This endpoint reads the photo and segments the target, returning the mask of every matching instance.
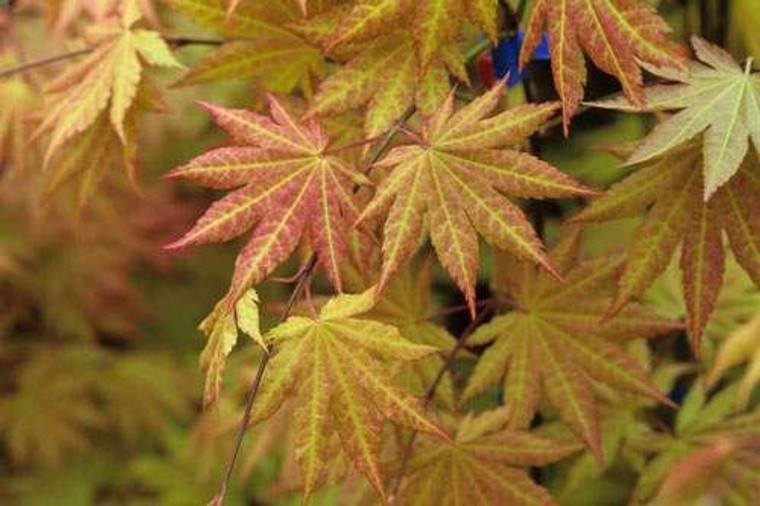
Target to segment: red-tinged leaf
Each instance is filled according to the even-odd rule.
[[[50,140],[45,157],[45,164],[49,163],[55,153],[73,138],[94,124],[101,113],[108,108],[110,121],[123,144],[127,145],[127,120],[128,112],[135,102],[141,82],[143,62],[153,66],[180,68],[180,64],[174,59],[165,43],[156,33],[133,28],[140,15],[119,21],[114,19],[97,26],[99,30],[95,39],[96,49],[82,60],[67,69],[50,83],[48,90],[50,104],[33,138],[50,132]]]
[[[711,201],[696,207],[684,237],[681,259],[681,267],[683,274],[684,296],[686,304],[687,325],[695,352],[699,353],[703,330],[710,315],[713,311],[722,285],[725,260],[720,209],[716,203]]]
[[[452,21],[461,18],[461,10],[462,6],[459,1],[441,0],[427,0],[423,2],[417,2],[414,13],[412,32],[416,53],[420,68],[424,70],[435,57],[441,47],[454,38],[457,33],[458,24]]]
[[[462,62],[464,58],[460,53],[447,49],[440,57],[430,62],[424,70],[418,69],[414,57],[412,43],[408,36],[397,35],[389,38],[380,38],[350,60],[322,82],[312,102],[310,113],[321,115],[339,113],[366,104],[365,131],[367,137],[374,137],[386,131],[413,106],[427,115],[432,113],[443,101],[449,88],[449,69],[453,64]]]
[[[306,40],[299,32],[298,28],[302,21],[302,12],[293,3],[245,2],[241,5],[235,0],[229,3],[225,0],[166,0],[170,8],[190,18],[195,22],[220,34],[225,42],[194,66],[175,86],[185,86],[231,79],[248,79],[270,92],[287,93],[299,89],[306,95],[310,95],[313,76],[321,76],[324,72],[324,59],[316,45]]]
[[[692,140],[658,159],[650,162],[615,186],[604,196],[597,199],[573,220],[580,221],[596,221],[632,215],[636,212],[645,212],[649,202],[653,204],[636,233],[636,240],[628,253],[611,313],[619,312],[628,301],[642,295],[667,265],[679,245],[683,245],[684,290],[687,300],[689,330],[694,340],[695,350],[720,288],[724,260],[722,234],[725,229],[730,247],[739,263],[756,284],[760,286],[760,202],[760,172],[756,155],[747,156],[737,173],[715,195],[715,210],[704,213],[702,144]],[[647,318],[656,328],[658,323]]]
[[[492,343],[479,358],[462,396],[465,401],[486,390],[491,384],[503,381],[504,408],[509,414],[506,425],[519,430],[529,426],[543,398],[559,413],[560,420],[575,432],[601,462],[601,444],[596,385],[648,397],[664,403],[669,403],[637,361],[625,353],[621,345],[633,339],[651,338],[681,327],[678,323],[653,315],[641,306],[631,305],[629,310],[602,322],[613,294],[605,288],[612,284],[621,259],[602,258],[580,263],[578,256],[579,231],[570,229],[550,253],[565,269],[566,280],[562,285],[536,266],[523,262],[512,266],[506,284],[494,286],[511,302],[513,309],[480,326],[468,340],[468,344],[479,346]]]
[[[613,186],[603,197],[592,201],[590,205],[572,218],[570,222],[591,222],[625,218],[635,216],[643,212],[662,195],[670,192],[682,183],[700,162],[700,156],[698,151],[693,149],[675,150],[672,154],[642,168]]]
[[[545,465],[561,460],[579,449],[579,445],[538,437],[529,433],[502,430],[498,423],[492,424],[492,415],[502,418],[498,412],[484,412],[474,417],[470,415],[459,421],[456,442],[446,443],[426,437],[421,438],[409,463],[410,476],[401,490],[399,499],[402,504],[413,504],[423,506],[446,504],[488,505],[505,504],[520,506],[551,506],[555,504],[548,492],[530,479],[526,471],[513,466]],[[483,430],[472,431],[476,426]]]
[[[599,415],[589,382],[563,352],[561,348],[556,347],[547,337],[540,337],[533,348],[535,354],[533,359],[540,363],[543,377],[543,388],[549,401],[559,413],[562,419],[590,449],[599,463],[604,464],[604,458],[602,453],[599,423]]]
[[[661,66],[679,68],[685,66],[682,50],[667,38],[668,26],[655,12],[653,8],[640,0],[536,0],[533,4],[520,57],[521,65],[526,65],[540,42],[544,29],[548,32],[552,69],[556,88],[563,105],[563,115],[566,135],[572,117],[583,97],[587,74],[583,54],[584,50],[597,67],[619,79],[626,96],[637,105],[644,105],[641,71],[637,60]]]
[[[760,200],[757,196],[760,191],[760,178],[757,174],[757,168],[747,165],[732,182],[725,187],[725,191],[717,196],[721,201],[721,209],[723,213],[723,221],[730,245],[739,263],[750,276],[756,285],[760,286]]]
[[[672,192],[667,200],[659,199],[647,219],[639,228],[636,235],[639,239],[632,247],[618,284],[618,292],[610,310],[611,313],[617,312],[632,299],[641,296],[659,274],[666,268],[673,253],[682,239],[688,227],[692,208],[700,203],[695,200],[694,193],[701,190],[698,172],[693,171],[678,189]]]
[[[230,291],[230,300],[234,301],[250,287],[260,282],[291,255],[306,233],[318,257],[319,262],[337,291],[342,290],[341,263],[347,259],[348,251],[345,239],[349,227],[358,214],[352,191],[354,180],[361,174],[343,160],[326,152],[329,142],[319,123],[314,120],[299,121],[293,118],[274,97],[269,96],[270,116],[263,116],[247,110],[225,108],[209,104],[203,104],[239,146],[213,150],[170,172],[169,176],[185,178],[213,188],[230,188],[241,186],[211,206],[191,231],[167,247],[178,248],[193,244],[223,241],[233,238],[252,228],[251,238],[238,257]]]
[[[554,109],[554,105],[518,107],[490,118],[485,118],[497,104],[503,88],[503,84],[488,92],[452,115],[453,96],[449,96],[443,106],[425,122],[418,144],[393,148],[380,165],[392,168],[390,174],[379,186],[375,196],[358,219],[363,221],[389,213],[385,223],[383,249],[383,270],[378,288],[383,289],[390,277],[415,250],[422,239],[422,224],[426,215],[432,218],[434,246],[442,262],[465,294],[472,308],[477,252],[473,229],[480,233],[489,243],[518,257],[542,265],[550,272],[556,274],[545,254],[540,241],[521,210],[497,190],[506,192],[515,187],[518,195],[527,191],[519,189],[529,187],[537,194],[589,194],[589,190],[558,172],[549,165],[511,150],[497,149],[472,151],[472,148],[494,148],[519,144],[546,119]],[[501,162],[512,162],[513,167],[502,167]],[[445,243],[451,246],[442,252]]]
[[[411,3],[409,0],[381,0],[373,2],[361,2],[355,5],[351,9],[343,18],[338,29],[332,36],[327,45],[328,49],[347,41],[359,42],[373,38],[386,32],[388,27],[401,20],[402,16]]]

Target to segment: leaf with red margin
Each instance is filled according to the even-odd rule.
[[[639,60],[659,66],[681,68],[685,65],[682,48],[666,38],[670,28],[651,6],[640,0],[534,0],[527,26],[525,40],[520,55],[520,66],[526,66],[540,42],[545,29],[548,33],[552,69],[556,89],[563,105],[563,120],[566,135],[572,117],[583,97],[587,76],[584,51],[601,70],[614,76],[619,80],[626,95],[632,102],[644,106],[644,93],[642,87],[642,75]]]
[[[373,199],[360,215],[359,222],[387,214],[383,243],[383,265],[377,290],[382,290],[393,275],[417,248],[423,237],[423,224],[427,216],[430,222],[430,233],[438,258],[462,291],[474,315],[475,283],[478,260],[477,232],[491,244],[516,256],[541,265],[552,273],[554,269],[543,251],[543,246],[519,207],[506,198],[504,194],[536,198],[595,194],[544,161],[503,146],[518,146],[553,115],[557,107],[555,103],[521,105],[487,118],[497,105],[504,86],[503,82],[457,111],[453,112],[453,93],[439,110],[424,123],[422,132],[413,144],[394,148],[378,164],[392,169],[389,175],[381,182]]]
[[[232,304],[248,289],[259,283],[292,253],[304,235],[308,236],[323,269],[336,289],[341,290],[340,264],[347,258],[346,238],[348,227],[359,216],[351,191],[360,173],[339,157],[327,153],[329,141],[317,120],[296,121],[271,94],[269,100],[271,116],[263,116],[244,109],[228,109],[209,104],[202,104],[231,136],[237,146],[215,149],[170,172],[169,177],[187,179],[203,186],[226,189],[237,188],[213,204],[186,235],[166,248],[173,249],[195,244],[225,241],[240,235],[249,229],[254,229],[251,238],[238,257],[229,295]]]

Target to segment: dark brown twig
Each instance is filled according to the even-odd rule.
[[[271,357],[270,353],[265,353],[260,363],[246,396],[246,402],[243,416],[240,421],[232,454],[227,464],[223,480],[219,490],[212,500],[208,504],[208,506],[222,506],[242,445],[246,431],[250,421],[253,404],[257,395],[267,366]],[[295,286],[284,311],[280,318],[280,323],[284,322],[290,315],[299,297],[306,287],[317,262],[316,254],[312,254],[304,268],[299,271]]]
[[[452,348],[445,358],[444,363],[439,369],[437,375],[427,390],[423,399],[423,407],[427,407],[435,396],[437,390],[447,371],[453,370],[456,360],[456,356],[464,347],[468,338],[477,327],[490,313],[493,308],[495,300],[491,299],[470,323],[460,336],[454,348]],[[389,497],[389,504],[394,503],[408,468],[411,457],[418,432],[413,430],[402,452],[401,461],[398,472],[393,480]]]

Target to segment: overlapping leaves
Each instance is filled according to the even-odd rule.
[[[361,221],[387,214],[384,227],[382,272],[380,276],[379,290],[385,286],[394,272],[413,254],[424,235],[424,222],[428,219],[432,242],[439,259],[464,294],[473,313],[475,300],[474,287],[479,258],[477,233],[481,234],[489,243],[518,257],[529,260],[553,271],[540,241],[519,207],[506,198],[504,194],[520,197],[543,198],[588,194],[592,192],[550,165],[532,156],[503,146],[517,146],[540,127],[556,110],[556,104],[522,105],[487,118],[497,104],[503,89],[502,83],[456,112],[453,111],[453,93],[446,102],[423,126],[422,132],[415,136],[413,144],[394,148],[378,165],[393,169],[380,184],[374,197],[359,217]]]
[[[157,32],[136,28],[135,24],[141,17],[129,1],[121,17],[92,27],[89,38],[94,49],[79,62],[68,68],[47,86],[51,104],[34,136],[50,132],[50,142],[47,149],[46,163],[50,161],[53,155],[69,141],[89,128],[96,122],[101,113],[107,110],[110,123],[124,145],[128,144],[128,115],[136,100],[143,76],[143,65],[173,68],[181,67]]]
[[[655,455],[643,469],[634,496],[638,500],[657,506],[665,506],[673,504],[695,504],[708,498],[727,504],[748,505],[755,504],[760,498],[760,490],[757,486],[760,470],[756,457],[760,436],[758,429],[760,416],[756,411],[742,414],[735,410],[735,387],[727,387],[708,400],[703,387],[697,384],[690,390],[677,416],[674,435],[666,434],[653,431],[632,443],[632,448],[646,455]]]
[[[401,496],[405,504],[428,506],[447,504],[487,505],[504,504],[519,506],[546,506],[556,504],[547,490],[535,483],[524,468],[528,466],[541,466],[561,460],[578,449],[578,444],[543,438],[524,432],[503,429],[503,410],[496,410],[475,416],[469,415],[460,421],[454,441],[444,442],[426,437],[422,438],[409,465],[410,476]]]
[[[420,359],[436,352],[436,348],[410,343],[400,335],[395,327],[357,316],[370,310],[374,302],[371,290],[358,295],[341,295],[329,301],[316,317],[292,317],[266,334],[266,341],[277,348],[253,411],[253,421],[260,421],[272,415],[287,398],[296,397],[297,405],[294,416],[297,434],[297,457],[301,466],[304,489],[307,496],[324,480],[327,468],[326,462],[339,444],[347,458],[373,485],[383,500],[385,496],[379,458],[383,423],[387,420],[418,430],[435,434],[447,439],[446,435],[423,415],[421,403],[395,386],[387,370],[389,364]]]
[[[704,197],[706,201],[738,171],[749,150],[750,138],[756,150],[760,150],[760,80],[757,75],[751,74],[750,61],[743,70],[728,52],[695,36],[692,43],[697,56],[702,63],[694,62],[684,71],[648,67],[654,74],[680,84],[667,84],[651,86],[645,90],[646,106],[644,111],[682,110],[661,123],[649,134],[628,159],[629,164],[645,162],[664,154],[685,142],[704,132],[703,156],[704,160]],[[643,110],[639,107],[634,108],[621,99],[606,100],[592,105],[619,110]]]
[[[449,73],[467,84],[468,78],[464,65],[465,58],[457,44],[462,22],[466,19],[487,33],[495,41],[497,37],[497,2],[490,0],[427,0],[416,2],[405,0],[362,1],[347,9],[338,6],[321,31],[310,30],[310,35],[328,51],[345,64],[323,82],[315,98],[312,110],[319,114],[331,114],[366,104],[365,132],[371,137],[384,131],[413,106],[427,115],[432,114],[444,101],[449,88]]]
[[[698,141],[692,141],[641,168],[616,185],[603,197],[596,200],[573,219],[577,222],[603,221],[634,216],[649,209],[648,215],[637,231],[638,240],[633,244],[618,282],[618,291],[612,306],[612,312],[618,311],[629,301],[641,296],[667,266],[671,257],[682,244],[681,265],[688,326],[696,352],[708,318],[713,310],[722,284],[725,258],[724,232],[738,262],[756,284],[760,284],[760,201],[760,167],[754,153],[747,156],[741,167],[728,184],[724,185],[709,202],[705,202],[702,180],[703,167],[702,146]]]
[[[679,68],[685,64],[680,48],[666,38],[670,29],[663,19],[644,0],[535,0],[527,26],[525,40],[520,56],[521,65],[527,65],[541,40],[545,29],[548,33],[552,69],[556,89],[563,104],[563,113],[566,134],[572,116],[583,98],[587,75],[584,51],[600,69],[614,76],[619,80],[626,95],[633,103],[643,107],[645,100],[642,85],[641,61],[661,66]]]
[[[229,109],[207,104],[203,105],[234,140],[236,146],[215,149],[172,171],[170,177],[183,178],[204,186],[220,189],[236,189],[213,204],[185,236],[167,247],[176,248],[196,244],[229,240],[253,227],[253,235],[238,257],[228,300],[233,303],[249,288],[260,282],[293,252],[304,234],[309,238],[321,264],[336,289],[341,290],[341,264],[347,256],[346,235],[350,225],[359,215],[352,196],[352,185],[363,180],[362,174],[340,158],[328,152],[329,141],[319,122],[313,119],[302,122],[296,121],[274,97],[269,96],[271,118],[241,109]]]
[[[516,428],[528,427],[543,397],[557,410],[559,416],[594,453],[598,460],[602,461],[599,413],[592,382],[599,382],[616,390],[638,394],[665,401],[640,364],[624,352],[621,345],[632,340],[652,337],[678,328],[678,324],[655,315],[642,306],[632,305],[620,314],[601,323],[611,298],[605,288],[613,280],[620,261],[614,258],[603,258],[578,264],[577,254],[578,235],[574,233],[565,238],[552,252],[552,258],[566,275],[566,282],[560,285],[546,273],[526,263],[506,265],[501,275],[515,309],[479,327],[467,342],[472,345],[491,344],[477,363],[463,395],[465,399],[472,397],[496,382],[502,381],[506,406],[512,411],[510,426]]]
[[[200,25],[216,31],[226,39],[217,49],[190,70],[177,84],[190,85],[228,79],[251,79],[273,92],[288,93],[297,88],[310,92],[312,75],[321,75],[323,71],[323,59],[318,49],[311,45],[288,26],[302,23],[300,10],[291,2],[246,2],[238,6],[228,15],[224,0],[168,0],[169,5],[175,10],[189,17]]]

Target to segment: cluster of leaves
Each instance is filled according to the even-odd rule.
[[[54,32],[83,44],[60,72],[39,71],[1,81],[0,158],[6,188],[26,188],[34,213],[20,206],[23,222],[8,214],[8,246],[0,244],[0,266],[9,310],[0,323],[18,338],[61,318],[60,299],[85,310],[67,331],[92,343],[132,333],[134,295],[126,274],[135,262],[162,256],[148,236],[176,211],[166,202],[157,213],[147,197],[130,194],[114,169],[123,168],[135,187],[138,155],[143,155],[142,112],[170,112],[162,97],[166,76],[148,75],[149,68],[183,69],[171,45],[208,46],[183,76],[172,75],[174,88],[239,79],[256,91],[239,104],[194,88],[192,96],[230,140],[169,171],[165,176],[228,193],[211,204],[188,232],[164,247],[171,252],[250,235],[237,256],[229,289],[198,328],[208,338],[199,362],[207,378],[194,448],[216,467],[241,415],[258,437],[243,453],[243,476],[276,461],[273,485],[256,492],[270,501],[299,489],[304,500],[346,503],[570,505],[587,482],[613,482],[618,471],[629,477],[615,490],[632,504],[692,504],[713,499],[739,505],[757,504],[758,402],[752,391],[759,378],[757,288],[760,284],[760,85],[750,59],[743,67],[725,50],[694,36],[690,50],[670,36],[668,23],[644,0],[534,0],[517,5],[493,0],[287,0],[277,1],[167,0],[167,13],[146,1],[58,2],[49,11]],[[23,467],[35,455],[51,464],[84,449],[91,435],[116,425],[126,437],[146,428],[161,434],[164,418],[186,416],[188,400],[182,379],[164,371],[151,373],[152,389],[143,382],[153,359],[136,355],[119,361],[95,344],[88,355],[72,345],[65,367],[14,342],[0,357],[15,366],[0,402],[0,435],[12,461]],[[658,123],[644,139],[609,147],[630,169],[605,194],[541,158],[539,144],[561,124],[566,138],[587,90],[586,57],[620,84],[621,95],[585,104],[585,108],[656,114]],[[483,49],[505,37],[523,41],[516,66],[527,67],[546,33],[556,101],[533,102],[501,81],[488,89],[469,65]],[[46,244],[27,241],[30,216],[41,216],[39,224],[57,247],[83,216],[98,224],[70,252],[78,269],[66,268],[63,281],[37,276]],[[588,245],[606,234],[596,223],[628,218],[641,220],[623,253],[594,254]],[[147,458],[134,474],[149,490],[178,483],[177,471]],[[675,310],[662,303],[679,249],[681,277]],[[215,33],[218,39],[168,36],[187,19]],[[293,283],[290,301],[280,307],[273,282]],[[54,201],[75,220],[58,225],[45,201]],[[566,220],[554,233],[544,226],[550,206]],[[441,307],[449,284],[465,304]],[[230,358],[242,332],[255,347]],[[239,388],[222,388],[228,370],[239,372]],[[221,505],[230,487],[228,473],[211,505]],[[138,224],[125,240],[122,220],[127,215]],[[71,277],[79,275],[87,291],[71,290]],[[454,314],[469,320],[456,338]],[[3,61],[15,62],[23,52],[14,48]],[[730,283],[733,275],[746,277],[740,288]],[[46,148],[28,153],[28,140]],[[155,392],[129,400],[126,392]],[[177,450],[179,470],[190,464]],[[657,82],[645,87],[644,70]],[[38,416],[37,404],[55,413]],[[147,209],[146,226],[135,209]],[[294,276],[280,276],[296,264]]]

